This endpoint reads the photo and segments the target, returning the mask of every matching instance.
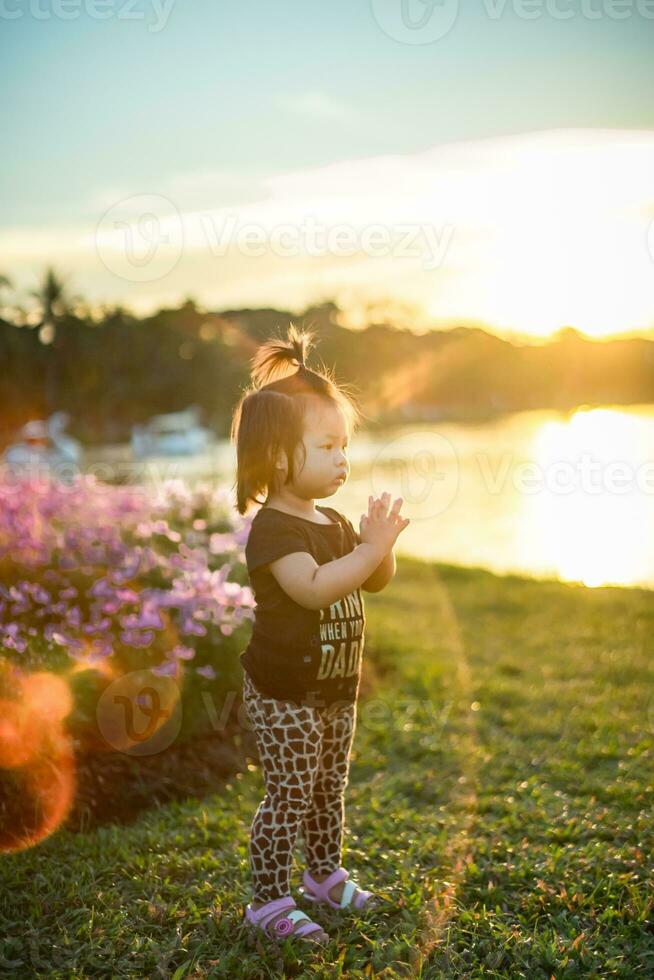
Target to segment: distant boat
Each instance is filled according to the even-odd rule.
[[[191,406],[186,410],[153,416],[143,425],[138,424],[133,426],[131,432],[131,445],[134,456],[141,458],[148,456],[190,456],[204,453],[209,449],[214,439],[214,434],[210,429],[199,424],[200,414],[197,406]]]
[[[52,473],[64,477],[79,472],[82,455],[82,447],[80,441],[63,432],[71,418],[65,411],[57,411],[46,420],[34,419],[24,424],[19,432],[20,440],[8,446],[1,457],[5,466],[15,473],[27,471]]]

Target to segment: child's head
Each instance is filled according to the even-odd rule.
[[[306,366],[306,357],[314,335],[307,331],[298,331],[291,323],[287,340],[275,337],[261,345],[252,360],[251,385],[242,395],[233,414],[231,436],[236,445],[237,457],[236,491],[238,512],[245,515],[251,502],[264,503],[256,495],[265,491],[269,497],[285,485],[305,499],[323,498],[332,494],[343,484],[335,479],[348,474],[347,445],[362,416],[344,385],[338,385],[328,371],[313,371]]]

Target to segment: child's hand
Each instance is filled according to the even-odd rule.
[[[391,551],[399,534],[409,525],[410,519],[400,517],[400,510],[403,501],[401,497],[397,497],[389,513],[388,508],[391,499],[389,492],[384,492],[381,497],[376,499],[369,494],[368,514],[361,517],[360,522],[360,535],[362,543],[369,543],[378,548],[382,556]]]

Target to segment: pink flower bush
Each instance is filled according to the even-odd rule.
[[[38,640],[48,653],[62,647],[72,658],[90,664],[111,656],[118,648],[147,649],[173,631],[178,641],[165,650],[164,659],[152,668],[156,673],[174,675],[180,660],[188,665],[196,655],[193,638],[209,638],[212,650],[254,613],[251,589],[229,577],[241,563],[250,521],[237,516],[229,491],[204,483],[192,488],[179,480],[166,480],[160,488],[115,486],[98,481],[94,476],[81,475],[67,485],[52,479],[0,481],[0,649],[20,656],[28,653]],[[211,679],[217,675],[213,665],[195,666],[198,675]]]

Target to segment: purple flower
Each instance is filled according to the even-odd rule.
[[[19,638],[15,639],[10,636],[6,636],[3,640],[3,645],[7,648],[16,650],[16,652],[21,653],[25,651],[27,644],[23,638]]]
[[[220,523],[227,527],[235,509],[232,494],[207,482],[190,487],[180,480],[168,480],[154,492],[150,488],[109,486],[91,475],[81,476],[66,485],[50,479],[9,483],[0,479],[0,553],[4,558],[0,588],[0,640],[5,648],[23,653],[32,638],[61,646],[75,659],[110,657],[117,640],[137,649],[152,645],[157,631],[170,624],[179,636],[207,636],[206,622],[216,625],[228,636],[239,624],[252,617],[253,599],[251,592],[229,579],[234,563],[241,561],[250,521],[235,518],[233,529],[217,535],[208,530]],[[160,666],[164,673],[174,673],[177,662],[195,657],[193,646],[179,642],[172,650],[169,661]],[[156,589],[143,577],[156,570]],[[67,571],[76,571],[75,586]],[[216,555],[230,554],[229,563]],[[119,615],[125,605],[133,607]],[[214,668],[202,672],[209,676]]]
[[[120,588],[115,591],[115,597],[122,603],[134,603],[139,601],[139,593],[132,589],[128,588]]]
[[[144,607],[137,613],[120,617],[120,622],[123,627],[127,629],[132,629],[147,628],[160,630],[164,628],[164,623],[158,609],[150,607]]]
[[[67,622],[69,626],[74,627],[80,627],[82,620],[81,610],[76,606],[70,609],[67,614]]]
[[[206,636],[207,632],[206,628],[201,624],[189,619],[185,619],[180,627],[180,633],[187,635]]]
[[[109,600],[102,604],[101,608],[102,612],[112,614],[118,611],[123,603],[113,600]]]
[[[115,595],[114,590],[111,586],[106,577],[102,577],[96,581],[90,589],[89,594],[94,597],[107,597]]]
[[[141,634],[134,630],[126,630],[120,633],[120,640],[127,645],[137,648],[142,648],[150,646],[154,639],[154,631],[147,631]]]
[[[176,645],[171,651],[171,655],[176,658],[187,660],[191,659],[195,656],[195,652],[192,648],[181,645]]]

